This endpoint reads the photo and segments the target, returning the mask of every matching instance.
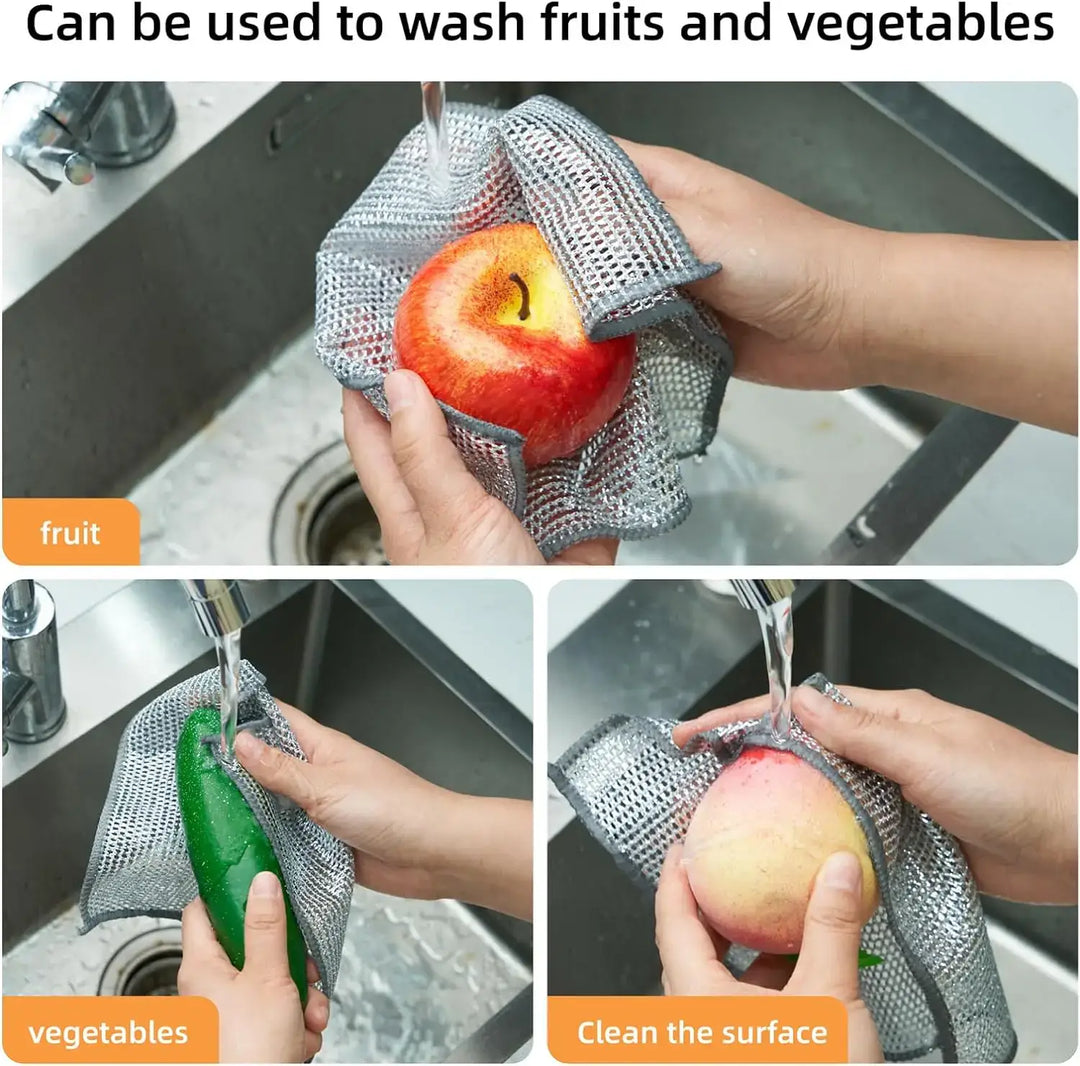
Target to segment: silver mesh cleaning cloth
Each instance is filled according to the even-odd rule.
[[[506,112],[472,105],[453,105],[445,111],[449,144],[449,192],[435,198],[429,180],[425,132],[419,125],[409,133],[368,188],[327,235],[317,255],[315,346],[319,357],[345,387],[360,390],[385,415],[382,379],[396,365],[392,337],[397,304],[413,274],[443,245],[473,231],[510,222],[531,221],[539,228],[568,284],[587,333],[594,341],[636,332],[638,365],[627,395],[613,418],[574,455],[526,472],[522,460],[523,438],[512,430],[483,423],[444,406],[454,442],[478,480],[517,514],[547,557],[580,540],[601,536],[641,539],[667,531],[687,517],[690,507],[676,459],[703,452],[713,438],[733,356],[714,314],[682,293],[678,287],[712,274],[719,267],[701,263],[623,151],[606,134],[568,106],[539,95]]]
[[[177,791],[174,753],[184,720],[196,707],[219,706],[219,676],[216,668],[186,680],[158,697],[134,716],[122,735],[106,802],[101,815],[80,899],[83,933],[105,920],[138,915],[176,917],[199,892],[188,856]],[[311,821],[303,811],[266,791],[234,760],[222,759],[219,742],[214,750],[219,762],[241,791],[272,843],[297,920],[328,996],[333,990],[341,958],[354,879],[352,852],[345,845]],[[265,678],[246,661],[241,664],[238,726],[294,757],[305,758],[296,738],[264,685]]]
[[[823,772],[846,798],[867,837],[882,901],[863,932],[863,949],[884,961],[860,970],[861,992],[874,1018],[887,1060],[907,1060],[936,1053],[946,1062],[1011,1062],[1017,1041],[987,935],[979,895],[960,848],[948,833],[901,797],[897,785],[824,749],[794,721],[787,748]],[[551,767],[552,780],[621,868],[645,888],[654,889],[669,846],[683,838],[695,808],[713,781],[745,746],[779,747],[769,730],[754,720],[701,733],[681,751],[671,743],[671,721],[613,716],[582,738]],[[847,700],[819,673],[807,681],[840,703]]]

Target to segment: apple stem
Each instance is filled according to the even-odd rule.
[[[509,278],[519,289],[521,293],[522,301],[518,316],[521,321],[525,321],[529,316],[529,290],[523,279],[516,273],[510,273]]]

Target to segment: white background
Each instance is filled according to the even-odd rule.
[[[1075,78],[1080,6],[1072,1],[1003,4],[1010,10],[1054,12],[1055,39],[1047,43],[979,43],[921,44],[880,42],[866,51],[851,51],[844,43],[796,42],[783,30],[786,10],[905,10],[910,2],[773,3],[776,38],[767,44],[736,42],[686,44],[670,31],[684,5],[655,0],[640,7],[667,11],[669,32],[663,42],[544,43],[535,32],[525,43],[406,44],[392,32],[376,44],[343,43],[330,34],[320,43],[212,43],[199,39],[180,44],[121,41],[89,45],[32,43],[23,32],[27,0],[5,0],[0,7],[0,66],[6,82],[24,79],[210,80],[335,79],[555,80],[569,76],[599,80],[684,80],[745,79],[914,80],[932,82],[1015,80],[1072,82]],[[535,763],[537,794],[544,795],[543,707],[546,687],[542,673],[545,642],[539,635],[535,647],[538,746]],[[544,804],[537,804],[537,945],[545,943]],[[567,573],[535,572],[526,578],[536,594],[536,633],[546,629],[546,588]],[[1019,130],[1008,133],[1018,151],[1039,154],[1050,171],[1068,172],[1068,159],[1051,159]],[[226,8],[226,1],[174,0],[176,8],[188,11],[196,28],[204,24],[206,11]],[[1057,568],[1014,570],[1000,576],[1061,577],[1076,585],[1076,563]],[[987,578],[987,573],[908,568],[903,577]],[[278,0],[267,3],[242,0],[232,8],[295,11],[307,6]],[[128,0],[78,4],[71,0],[71,8],[128,11]],[[542,949],[536,959],[537,988],[544,988],[545,965]],[[758,9],[755,3],[729,3],[713,6],[744,12]],[[457,0],[451,6],[466,11],[485,9],[491,5]],[[87,575],[99,580],[129,577],[125,573],[96,571]],[[860,577],[895,577],[887,568],[860,572]],[[953,2],[930,0],[923,9],[954,9]],[[368,4],[384,13],[391,28],[393,4]],[[543,1025],[544,1001],[536,997],[537,1025]],[[76,575],[70,572],[40,575],[45,582]],[[588,2],[581,9],[608,10],[609,4]],[[810,567],[805,576],[841,576]],[[434,3],[408,3],[406,9],[433,9]],[[0,580],[10,581],[14,569],[4,563]],[[254,570],[233,575],[251,578],[272,575]],[[516,4],[524,12],[538,10],[539,3]],[[155,11],[169,10],[172,3],[153,2]],[[171,569],[145,576],[177,577]],[[469,578],[488,576],[483,570],[473,570]],[[324,18],[336,5],[324,2]],[[968,99],[961,107],[979,107]]]
[[[29,41],[25,29],[29,0],[5,0],[0,17],[5,81],[42,77],[43,69],[70,79],[95,79],[108,69],[111,77],[130,79],[264,80],[271,78],[364,80],[438,78],[446,80],[557,80],[568,76],[593,80],[650,80],[783,79],[965,81],[1023,80],[1070,80],[1074,72],[1080,10],[1071,0],[1002,2],[1002,10],[1054,13],[1055,36],[1049,42],[878,42],[864,51],[852,51],[844,42],[796,41],[787,30],[787,11],[802,15],[811,11],[906,11],[911,2],[774,0],[772,41],[683,42],[675,30],[686,10],[746,13],[760,10],[760,2],[671,3],[666,0],[641,0],[639,9],[664,11],[666,32],[663,41],[543,42],[538,16],[543,0],[511,3],[526,16],[526,39],[521,42],[406,42],[393,30],[395,10],[489,11],[496,4],[487,0],[403,0],[399,5],[351,0],[352,10],[380,10],[387,28],[382,39],[373,43],[339,41],[332,16],[338,0],[322,2],[323,39],[317,42],[209,42],[202,31],[209,11],[310,11],[310,2],[232,0],[147,0],[146,7],[154,11],[185,10],[191,17],[192,39],[186,42],[135,42],[125,39],[131,0],[82,0],[56,4],[57,9],[106,10],[117,14],[117,41],[92,44]],[[610,0],[561,1],[562,10],[610,11]],[[930,0],[919,5],[924,12],[955,9],[955,3]]]

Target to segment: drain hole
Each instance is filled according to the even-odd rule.
[[[312,456],[295,472],[283,490],[276,504],[271,533],[271,559],[276,564],[357,565],[371,566],[385,565],[387,561],[375,512],[359,484],[344,442],[335,442]]]
[[[382,545],[380,525],[370,502],[364,493],[351,469],[347,481],[325,498],[314,514],[307,537],[307,562],[319,565],[386,565],[387,559]]]
[[[116,951],[103,970],[98,989],[98,995],[143,996],[174,996],[178,994],[177,979],[182,957],[179,926],[169,925],[140,934],[127,942]]]
[[[177,985],[177,977],[182,957],[180,952],[170,950],[148,959],[134,969],[124,984],[120,994],[127,996],[173,996],[178,994]]]

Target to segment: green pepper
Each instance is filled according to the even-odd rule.
[[[201,896],[218,940],[235,968],[244,967],[244,923],[249,887],[257,872],[270,871],[281,881],[285,903],[289,968],[303,1004],[307,1001],[306,947],[283,882],[280,868],[271,844],[240,791],[218,763],[205,739],[220,735],[220,713],[215,707],[201,707],[190,714],[184,724],[176,748],[176,771],[179,800],[189,856]]]
[[[881,957],[865,951],[860,947],[858,954],[858,969],[869,968],[880,964],[884,961]],[[798,953],[783,956],[787,959],[796,962],[799,957]]]

